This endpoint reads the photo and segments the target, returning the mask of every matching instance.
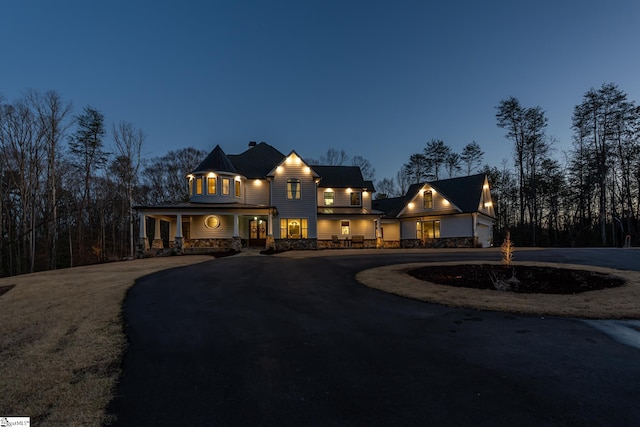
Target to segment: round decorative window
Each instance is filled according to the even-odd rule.
[[[219,227],[220,225],[220,221],[218,217],[214,215],[210,215],[212,216],[207,216],[205,219],[205,225],[207,228],[214,229]]]

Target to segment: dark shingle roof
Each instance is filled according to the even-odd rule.
[[[238,155],[229,155],[228,157],[240,174],[247,178],[263,178],[285,158],[285,155],[280,152],[276,149],[268,144],[262,142]]]
[[[314,166],[311,167],[321,178],[319,186],[325,188],[347,188],[351,187],[356,188],[365,188],[369,191],[374,192],[373,183],[370,181],[365,181],[362,176],[361,169],[357,166]]]
[[[405,196],[389,198],[380,199],[376,199],[372,201],[372,208],[376,210],[384,212],[386,217],[396,217],[402,209],[406,206],[407,200]]]
[[[402,210],[417,194],[427,183],[430,186],[463,212],[468,213],[477,212],[479,206],[482,193],[482,188],[485,178],[485,174],[478,174],[469,176],[415,184],[410,185],[405,196],[383,199],[372,200],[372,208],[385,212],[386,217],[396,217]]]
[[[192,173],[201,172],[226,172],[237,173],[236,169],[219,145],[216,146],[209,154],[195,169]]]
[[[478,174],[469,176],[431,182],[429,183],[435,190],[441,194],[448,200],[464,212],[477,212],[479,206],[482,193],[482,189],[485,179],[485,174]]]

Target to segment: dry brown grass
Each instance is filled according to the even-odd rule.
[[[133,284],[136,278],[161,270],[212,260],[207,256],[185,256],[181,257],[157,258],[89,266],[30,274],[0,279],[0,288],[15,285],[0,297],[0,416],[17,415],[30,416],[33,425],[101,425],[105,421],[105,411],[120,373],[120,360],[126,343],[121,316],[121,309],[126,292]]]
[[[435,284],[417,279],[407,274],[409,270],[425,266],[468,264],[485,264],[490,263],[485,261],[471,262],[461,262],[422,263],[401,264],[375,268],[360,272],[356,275],[357,280],[367,286],[387,292],[419,300],[455,307],[463,307],[477,309],[539,315],[604,319],[640,319],[640,272],[610,269],[599,267],[574,265],[525,262],[512,262],[513,265],[532,265],[595,271],[614,274],[626,280],[626,284],[620,287],[587,292],[571,295],[529,294],[519,294],[508,292],[463,288]]]

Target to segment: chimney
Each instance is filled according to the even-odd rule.
[[[248,145],[250,149],[251,148],[256,146],[256,142],[254,141],[250,141]]]

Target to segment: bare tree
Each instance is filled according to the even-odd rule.
[[[116,163],[118,172],[117,176],[120,182],[124,187],[126,193],[125,196],[127,203],[127,211],[129,227],[129,256],[134,257],[134,215],[133,208],[134,188],[136,184],[141,162],[141,152],[142,146],[146,137],[141,129],[135,129],[131,123],[121,121],[117,126],[113,124],[112,131],[115,145]]]
[[[47,240],[49,248],[49,268],[54,270],[57,266],[58,220],[58,160],[60,149],[60,144],[70,123],[67,119],[72,109],[71,103],[65,103],[56,91],[48,91],[43,95],[33,89],[27,93],[28,102],[35,111],[45,145],[46,153],[46,189],[47,203],[44,214],[47,224]]]
[[[343,164],[348,161],[349,157],[344,150],[338,150],[334,148],[329,148],[325,155],[320,156],[320,164],[325,165],[336,165],[338,166]]]
[[[358,166],[360,169],[363,176],[365,180],[374,180],[375,176],[375,169],[372,165],[368,160],[361,156],[354,156],[351,162],[353,166]]]

